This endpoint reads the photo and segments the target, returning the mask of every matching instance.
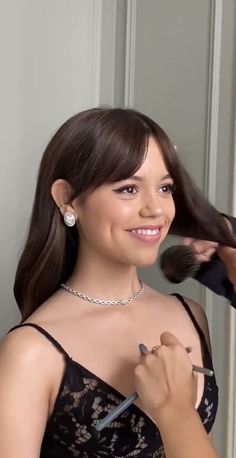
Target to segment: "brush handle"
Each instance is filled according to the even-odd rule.
[[[195,365],[193,365],[193,370],[194,372],[203,373],[204,375],[212,377],[214,375],[214,371],[210,369],[202,367]]]
[[[99,432],[101,431],[110,423],[122,413],[137,399],[138,399],[138,394],[135,392],[130,395],[123,400],[117,407],[115,407],[113,411],[105,417],[99,422],[97,424],[95,427],[96,431]],[[213,370],[194,365],[193,366],[193,371],[202,373],[208,376],[213,376],[214,373]],[[150,352],[144,344],[139,344],[139,350],[141,354],[146,354]],[[191,352],[191,348],[186,346],[186,350],[189,354]]]
[[[122,413],[138,398],[138,394],[135,392],[129,396],[120,404],[109,414],[96,425],[95,429],[99,432],[103,429],[117,417]]]

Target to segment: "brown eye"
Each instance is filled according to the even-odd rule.
[[[132,195],[137,193],[137,189],[136,186],[130,185],[129,186],[125,186],[120,188],[116,190],[116,192],[124,194],[130,194]]]
[[[161,186],[160,191],[165,194],[171,194],[173,193],[175,188],[174,184],[170,183],[172,184],[166,184]]]

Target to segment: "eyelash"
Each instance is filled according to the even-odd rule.
[[[168,188],[168,192],[165,193],[169,194],[173,194],[174,190],[175,190],[175,186],[174,183],[168,183],[170,184],[165,184],[160,187],[164,188],[164,187]]]
[[[134,185],[127,185],[115,190],[115,192],[120,193],[133,195],[137,193],[138,191],[136,186]],[[167,188],[168,190],[167,192],[163,192],[163,194],[171,194],[173,193],[175,189],[175,185],[171,183],[167,183],[169,184],[164,184],[160,187],[163,188]],[[131,189],[137,191],[135,192],[124,192]]]

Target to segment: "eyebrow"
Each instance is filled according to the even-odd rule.
[[[129,178],[130,179],[131,179],[135,181],[143,181],[143,178],[142,177],[137,175],[134,175]],[[167,175],[162,176],[160,181],[167,179],[173,179],[170,174],[165,174]]]

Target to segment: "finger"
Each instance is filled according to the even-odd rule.
[[[161,346],[162,345],[158,345],[154,346],[151,350],[152,355],[153,354],[158,351],[158,350]]]
[[[176,345],[182,345],[181,343],[174,334],[171,333],[166,331],[167,332],[163,332],[160,336],[161,345],[171,346]]]
[[[212,248],[207,250],[202,252],[203,253],[198,253],[197,256],[198,261],[202,262],[206,262],[210,261],[211,257],[212,257],[216,250],[215,247],[213,250]]]
[[[142,355],[148,354],[149,352],[148,348],[142,343],[141,342],[138,346],[139,350]]]
[[[192,245],[192,244],[194,240],[193,238],[185,237],[182,239],[182,244],[186,246]]]
[[[191,246],[197,255],[198,254],[204,254],[208,252],[211,249],[213,253],[217,248],[219,243],[215,242],[210,242],[206,241],[194,240]]]

